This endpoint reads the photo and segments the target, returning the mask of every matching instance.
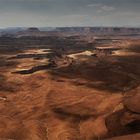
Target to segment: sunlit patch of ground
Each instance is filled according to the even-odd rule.
[[[23,54],[43,54],[50,53],[51,49],[28,49],[30,50],[26,50]]]
[[[92,52],[94,51],[90,51],[86,50],[88,51],[84,51],[80,53],[72,54],[71,54],[67,56],[75,59],[79,57],[77,56],[90,56],[96,53]]]
[[[36,60],[31,58],[27,58],[29,59],[26,59],[26,61],[22,59],[21,60],[17,60],[19,63],[19,65],[17,65],[16,69],[13,69],[17,71],[19,70],[23,70],[30,69],[35,66],[41,65],[45,65],[46,64],[47,66],[48,62],[48,59]]]
[[[17,65],[15,69],[11,70],[14,71],[25,70],[30,69],[35,66],[48,64],[48,60],[50,60],[45,58],[43,59],[38,59],[30,58],[26,58],[26,60],[22,59],[18,59],[16,61],[20,64]],[[50,49],[30,49],[32,50],[27,50],[23,53],[21,54],[45,54],[50,53]]]
[[[140,56],[140,53],[134,52],[132,52],[128,50],[116,50],[118,51],[113,51],[113,54],[111,55],[120,56]]]

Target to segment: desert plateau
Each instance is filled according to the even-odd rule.
[[[0,37],[0,140],[140,140],[140,39],[139,29],[133,29],[132,33],[128,34],[128,29],[114,29],[115,33],[110,32],[105,28],[103,31],[92,28],[97,32],[86,32],[84,28],[82,29],[75,28],[73,29],[61,28],[51,32],[43,32],[36,28],[29,28],[29,29],[12,34],[2,33]],[[117,30],[121,31],[116,33]]]

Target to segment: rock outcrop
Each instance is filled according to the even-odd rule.
[[[131,91],[125,96],[123,101],[124,109],[120,110],[121,111],[116,112],[108,117],[107,116],[106,122],[109,134],[108,133],[109,137],[115,137],[107,140],[139,140],[140,138],[140,104],[140,99],[139,88],[138,88],[133,91]]]

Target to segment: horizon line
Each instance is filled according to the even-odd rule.
[[[140,26],[129,26],[125,25],[127,26],[124,25],[122,26],[14,26],[0,27],[0,29],[14,28],[96,28],[100,27],[107,28],[111,27],[112,28],[140,28]]]

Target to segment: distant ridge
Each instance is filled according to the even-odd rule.
[[[26,36],[45,36],[49,34],[50,33],[71,33],[86,34],[103,35],[140,35],[140,28],[136,27],[57,27],[51,28],[53,27],[31,27],[27,28],[23,27],[18,27],[16,28],[8,28],[1,30],[0,31],[0,36],[19,36],[17,37]]]

